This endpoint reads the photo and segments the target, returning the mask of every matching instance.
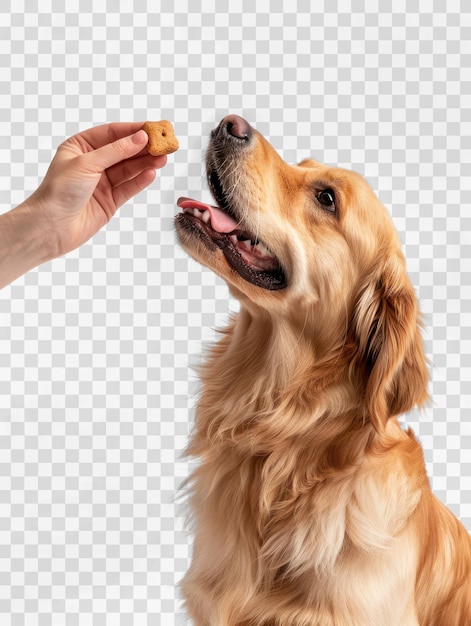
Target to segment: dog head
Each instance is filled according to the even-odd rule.
[[[233,293],[246,307],[280,317],[286,322],[298,323],[328,350],[337,342],[356,346],[349,366],[353,376],[361,372],[367,418],[379,427],[389,417],[409,410],[426,399],[427,373],[419,327],[419,312],[414,291],[407,276],[399,238],[388,213],[365,180],[358,174],[308,159],[295,166],[285,163],[268,142],[242,118],[232,115],[225,118],[212,133],[206,159],[207,179],[217,207],[181,197],[178,203],[182,211],[176,218],[176,229],[181,244],[195,259],[208,266],[225,279]]]

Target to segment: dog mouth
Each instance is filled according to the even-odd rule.
[[[218,206],[209,205],[194,199],[184,197],[178,198],[177,205],[182,211],[176,218],[177,228],[182,228],[197,236],[210,250],[216,246],[221,250],[230,266],[246,281],[260,288],[271,290],[279,290],[286,286],[285,274],[277,257],[264,242],[248,229],[242,220],[237,218],[235,213],[228,202],[217,174],[213,171],[208,176],[209,184]]]

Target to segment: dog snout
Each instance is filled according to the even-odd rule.
[[[251,139],[253,134],[253,130],[249,123],[243,118],[237,115],[228,115],[222,120],[218,126],[212,133],[213,139],[226,138],[233,139],[248,143]]]

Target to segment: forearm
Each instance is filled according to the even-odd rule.
[[[0,288],[4,287],[33,268],[53,258],[51,242],[51,233],[46,222],[38,218],[38,214],[35,210],[33,201],[29,199],[7,213],[0,215]]]

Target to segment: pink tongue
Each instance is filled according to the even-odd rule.
[[[230,233],[239,228],[239,224],[225,212],[216,207],[203,203],[199,201],[187,198],[180,198],[177,203],[180,208],[185,209],[195,208],[201,211],[207,210],[210,214],[211,226],[215,231],[222,233]]]

